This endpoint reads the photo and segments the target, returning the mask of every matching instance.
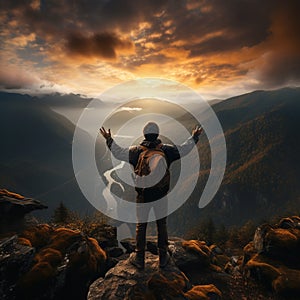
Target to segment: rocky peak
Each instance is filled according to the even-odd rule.
[[[34,210],[41,209],[46,209],[47,207],[39,201],[35,199],[25,197],[19,194],[11,192],[5,189],[0,189],[0,233],[12,231],[17,231],[23,229],[26,222],[25,215],[29,213]]]
[[[90,287],[88,295],[88,300],[93,300],[144,299],[221,299],[221,293],[214,285],[193,286],[185,275],[177,266],[173,259],[164,269],[159,268],[158,256],[147,251],[145,259],[145,270],[137,270],[129,261],[128,259],[120,261],[118,264],[107,272],[104,278],[100,278],[93,283]]]

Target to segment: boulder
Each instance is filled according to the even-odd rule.
[[[194,290],[187,294],[193,287],[185,275],[178,268],[172,260],[170,262],[164,269],[160,269],[158,265],[158,257],[147,251],[145,261],[145,270],[139,270],[132,266],[128,260],[121,261],[113,268],[108,271],[104,278],[97,279],[90,287],[88,295],[88,300],[100,300],[136,299],[213,299],[213,295],[219,296],[220,292],[214,287],[210,287],[210,292],[204,288],[202,290],[203,293],[202,298],[198,297],[199,298],[192,297],[197,291],[200,296],[200,287],[199,291],[194,286]],[[205,298],[203,295],[209,295]]]
[[[252,259],[247,262],[246,266],[246,270],[249,270],[247,275],[257,279],[260,283],[264,283],[268,287],[274,290],[278,295],[294,299],[299,299],[300,295],[300,270],[291,269],[277,262],[267,258],[261,255],[257,254]]]
[[[253,246],[257,253],[264,253],[265,255],[278,260],[292,267],[300,267],[300,258],[298,254],[300,251],[300,231],[295,223],[292,227],[291,225],[292,219],[288,218],[280,220],[279,225],[287,228],[276,227],[272,227],[266,224],[262,226],[258,227],[255,233],[253,241]]]
[[[251,277],[256,279],[261,283],[273,290],[277,294],[285,297],[289,299],[300,299],[300,259],[299,255],[300,247],[300,230],[299,225],[300,218],[296,216],[281,219],[277,225],[273,226],[265,224],[257,228],[253,241],[244,247],[244,258],[243,263],[244,269],[244,273]]]
[[[119,247],[109,247],[105,249],[105,250],[109,257],[111,257],[115,258],[119,257],[124,254],[123,249]]]
[[[265,250],[265,245],[264,241],[266,233],[273,228],[268,224],[263,224],[256,229],[253,240],[253,245],[255,249],[258,253],[264,252]]]
[[[28,245],[24,245],[20,243],[17,235],[15,235],[10,237],[0,240],[0,291],[1,299],[14,299],[16,292],[16,284],[21,277],[30,269],[33,263],[33,259],[35,254],[35,249]]]
[[[211,255],[209,247],[203,241],[193,240],[188,241],[177,241],[170,245],[169,244],[169,249],[171,253],[173,259],[176,265],[183,271],[194,269],[201,267],[210,265],[210,255]]]
[[[268,287],[272,287],[272,284],[273,280],[277,279],[277,277],[281,275],[281,273],[279,269],[273,265],[270,261],[266,261],[265,257],[259,254],[257,254],[253,257],[246,263],[245,268],[246,272],[245,272],[248,277],[251,277],[256,279],[260,282],[264,284]]]
[[[300,270],[287,269],[283,267],[281,268],[282,274],[275,279],[272,283],[272,286],[275,292],[280,295],[285,297],[287,299],[299,299],[300,293]]]
[[[105,252],[94,238],[90,238],[79,231],[75,231],[67,228],[54,228],[46,224],[40,224],[39,226],[28,228],[19,234],[21,236],[13,236],[0,242],[0,272],[2,280],[0,286],[3,295],[8,295],[8,299],[64,299],[69,297],[73,299],[85,299],[90,283],[97,278],[104,275],[107,270],[107,256]]]
[[[106,224],[94,224],[92,228],[89,228],[88,233],[88,235],[96,239],[103,250],[104,249],[108,247],[118,247],[117,232],[117,228],[113,226]]]
[[[31,198],[26,198],[23,196],[9,191],[5,189],[0,189],[0,233],[4,233],[14,231],[18,231],[24,229],[26,223],[25,216],[27,214],[34,210],[48,208],[39,201]]]

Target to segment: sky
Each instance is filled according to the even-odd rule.
[[[0,42],[0,90],[37,94],[53,92],[72,93],[95,97],[105,90],[125,81],[146,77],[158,77],[177,81],[194,89],[202,95],[204,99],[224,98],[259,89],[274,89],[286,86],[300,86],[300,1],[296,0],[281,1],[275,0],[197,0],[89,0],[30,0],[0,0],[1,37]]]

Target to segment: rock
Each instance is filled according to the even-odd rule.
[[[300,218],[296,216],[281,219],[279,223],[273,227],[267,224],[258,227],[255,233],[253,243],[251,242],[246,246],[244,248],[244,259],[243,263],[244,269],[244,273],[251,277],[256,279],[270,289],[273,289],[278,295],[286,297],[292,297],[292,299],[300,299],[300,260],[299,256],[300,246],[300,230],[298,226]]]
[[[106,249],[108,247],[116,247],[118,246],[117,233],[117,228],[113,226],[107,224],[103,224],[99,225],[100,224],[95,224],[94,228],[90,229],[88,234],[97,240],[99,244],[102,249]]]
[[[273,288],[276,293],[289,299],[291,299],[291,297],[295,299],[299,299],[300,293],[300,271],[298,270],[288,269],[284,269],[281,275],[276,278],[272,283]]]
[[[243,249],[244,255],[242,264],[245,265],[257,252],[255,248],[254,249],[254,245],[253,241],[249,242]]]
[[[183,271],[193,269],[197,269],[198,267],[209,266],[210,262],[210,250],[208,246],[203,242],[195,240],[191,240],[189,241],[183,241],[174,242],[174,244],[169,246],[169,249],[172,255],[172,257],[176,265]]]
[[[172,260],[164,269],[160,269],[158,265],[158,256],[155,256],[149,252],[146,252],[145,266],[145,270],[139,270],[130,264],[128,260],[121,261],[113,268],[108,271],[104,278],[97,279],[90,287],[88,295],[88,300],[114,300],[123,299],[127,300],[132,299],[214,299],[212,298],[192,298],[193,294],[198,288],[194,287],[194,291],[186,294],[191,290],[192,286],[187,278],[177,267]],[[209,291],[214,292],[215,287],[211,287]],[[204,291],[205,287],[201,290]]]
[[[39,201],[35,199],[27,198],[16,193],[10,192],[5,189],[0,189],[0,233],[15,231],[19,231],[25,228],[26,221],[24,216],[34,210],[48,208]]]
[[[211,285],[194,286],[191,290],[184,294],[184,296],[188,299],[195,300],[199,300],[203,299],[204,300],[208,299],[213,300],[218,300],[222,298],[222,294],[221,293],[214,285],[210,284]]]
[[[252,259],[248,261],[245,267],[247,276],[249,276],[256,279],[260,282],[265,284],[268,288],[271,288],[272,286],[273,281],[277,279],[278,277],[282,275],[282,274],[279,268],[274,266],[270,261],[266,262],[263,256],[256,254]]]
[[[107,257],[105,252],[94,238],[89,238],[81,232],[65,228],[54,228],[46,224],[41,225],[27,229],[18,236],[16,235],[0,242],[0,272],[1,276],[0,285],[0,293],[6,296],[0,299],[45,299],[45,300],[70,298],[75,299],[85,299],[90,283],[97,278],[104,275],[107,270]]]
[[[124,254],[123,249],[119,247],[110,247],[105,249],[107,254],[108,254],[109,257],[115,257],[113,258],[119,257]]]
[[[286,229],[295,228],[300,229],[300,217],[296,216],[291,216],[293,217],[284,218],[280,220],[277,226],[279,228]]]
[[[266,234],[272,227],[268,224],[263,224],[263,225],[258,227],[255,232],[253,240],[253,245],[256,251],[259,253],[263,252],[265,250],[264,239]]]
[[[223,250],[216,245],[214,244],[209,247],[209,248],[211,252],[212,255],[221,255],[223,254]]]
[[[151,253],[155,255],[159,254],[158,253],[158,250],[156,240],[155,241],[151,240],[153,241],[148,240],[146,243],[146,249]]]
[[[227,255],[223,254],[219,254],[221,255],[216,255],[211,258],[211,262],[215,265],[221,267],[221,269],[224,269],[226,265],[230,260],[230,259]]]
[[[258,234],[256,232],[256,241],[254,238],[254,245],[258,253],[263,253],[268,256],[274,259],[279,260],[291,267],[296,268],[300,267],[300,259],[299,255],[300,247],[300,230],[295,228],[286,229],[278,228],[274,228],[268,227],[263,234],[259,237],[260,241],[259,247],[256,242]]]
[[[227,273],[232,275],[233,274],[234,274],[235,269],[232,265],[231,262],[227,262],[227,263],[224,267],[224,271]]]
[[[254,248],[258,253],[262,253],[275,259],[281,260],[288,265],[296,267],[300,267],[300,258],[298,254],[300,250],[300,230],[294,226],[290,227],[292,221],[285,217],[279,224],[279,225],[290,228],[287,229],[272,227],[269,225],[265,225],[258,227],[256,231],[254,236],[253,243]]]
[[[38,224],[40,225],[30,227],[26,229],[20,233],[20,237],[29,240],[32,246],[38,249],[43,247],[47,245],[48,244],[50,239],[53,234],[55,229],[47,224]]]
[[[287,229],[278,228],[269,230],[265,236],[264,242],[265,246],[264,250],[267,255],[273,258],[281,260],[287,263],[289,262],[295,268],[295,264],[300,267],[299,261],[300,243],[300,231],[297,229]]]
[[[286,229],[295,228],[295,224],[296,225],[292,219],[290,218],[285,218],[281,219],[278,225],[279,228]]]
[[[22,275],[23,275],[29,270],[33,263],[34,253],[35,255],[35,250],[33,247],[20,244],[17,235],[0,240],[0,291],[1,299],[13,299],[16,294],[16,284]]]

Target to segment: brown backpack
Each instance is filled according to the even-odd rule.
[[[166,156],[164,152],[161,148],[161,144],[154,148],[148,148],[141,145],[142,151],[139,156],[137,164],[133,172],[137,175],[136,179],[139,184],[135,189],[139,192],[145,190],[145,189],[150,190],[154,190],[162,194],[166,194],[168,192],[170,184],[170,173],[167,164]],[[159,182],[154,185],[150,187],[141,187],[143,184],[143,178],[148,175],[152,172],[155,172],[155,167],[157,167],[158,163],[155,163],[151,171],[150,166],[150,162],[155,156],[159,160],[164,160],[165,169],[165,173]]]

